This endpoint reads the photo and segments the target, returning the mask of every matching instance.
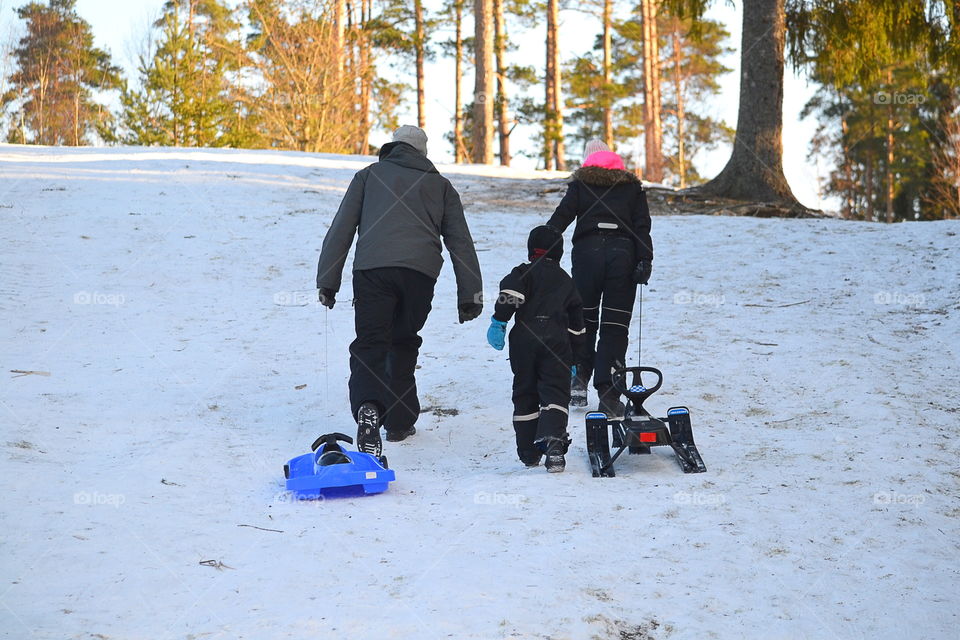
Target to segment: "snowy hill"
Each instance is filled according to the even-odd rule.
[[[647,405],[661,414],[671,404],[687,404],[708,473],[684,476],[667,450],[622,459],[615,479],[591,479],[583,444],[583,411],[573,411],[567,473],[523,469],[513,454],[508,362],[484,343],[487,320],[457,325],[452,271],[446,264],[424,335],[419,384],[425,412],[411,441],[385,446],[398,478],[385,495],[300,504],[283,493],[281,466],[326,430],[352,431],[346,405],[347,345],[352,338],[349,276],[332,312],[316,306],[313,282],[320,243],[348,180],[370,159],[271,152],[110,149],[69,150],[0,146],[0,301],[3,375],[0,636],[7,638],[555,638],[956,638],[960,614],[960,393],[960,223],[885,224],[664,215],[654,218],[655,271],[644,296],[643,363],[664,369],[665,386]],[[480,254],[487,294],[524,255],[526,232],[550,214],[561,193],[543,189],[559,176],[474,167],[441,167],[461,191]]]

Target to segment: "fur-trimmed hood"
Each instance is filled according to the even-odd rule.
[[[577,169],[570,178],[590,185],[604,187],[612,187],[622,184],[639,183],[640,181],[633,173],[625,170],[615,169],[609,169],[593,166],[588,166]]]

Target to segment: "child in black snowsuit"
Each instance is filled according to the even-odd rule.
[[[515,315],[516,319],[510,335],[509,355],[514,378],[513,384],[514,424],[518,457],[527,466],[537,466],[542,456],[546,455],[545,467],[551,472],[563,471],[565,454],[570,441],[566,430],[574,354],[579,353],[585,332],[581,300],[571,278],[559,264],[563,251],[563,236],[553,227],[539,226],[531,232],[528,241],[529,262],[516,267],[502,280],[494,314],[487,335],[488,342],[496,349],[503,349],[507,322]]]

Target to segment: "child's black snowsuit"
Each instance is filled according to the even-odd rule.
[[[571,370],[575,353],[579,353],[585,332],[581,299],[571,278],[558,263],[562,253],[562,237],[556,230],[539,226],[531,234],[529,244],[531,262],[519,265],[501,281],[494,319],[505,323],[515,314],[515,324],[509,335],[509,355],[514,376],[513,386],[514,424],[518,454],[523,461],[558,446],[563,453],[569,440],[566,431],[570,398]]]

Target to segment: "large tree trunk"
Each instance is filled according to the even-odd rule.
[[[656,155],[656,174],[660,177],[656,179],[663,181],[664,168],[661,113],[662,109],[661,90],[661,71],[659,42],[658,19],[659,9],[658,0],[650,0],[651,14],[650,30],[651,40],[651,50],[653,104],[653,131],[654,147]]]
[[[478,163],[493,164],[493,124],[495,89],[495,74],[493,48],[494,40],[492,0],[474,0],[475,28],[475,76],[474,109],[473,160]]]
[[[785,23],[784,0],[743,0],[743,23],[741,49],[741,72],[738,121],[733,152],[725,167],[718,176],[700,188],[706,194],[750,201],[777,202],[798,208],[802,207],[795,198],[785,177],[782,164],[782,147],[784,51]]]
[[[345,44],[346,0],[335,0],[334,18],[335,24],[335,44],[337,49],[343,53],[337,60],[337,76],[338,84],[343,75],[344,65],[344,61],[346,57]]]
[[[559,0],[551,0],[553,4],[552,16],[554,36],[554,62],[553,66],[554,80],[554,105],[556,133],[555,144],[555,166],[558,171],[566,171],[565,152],[565,142],[563,128],[563,120],[562,81],[559,36]]]
[[[681,24],[679,18],[673,18],[673,32],[672,36],[674,72],[674,87],[676,102],[677,135],[678,147],[678,162],[679,186],[682,190],[686,187],[685,170],[686,172],[684,128],[685,122],[684,87],[682,67],[681,32]]]
[[[454,130],[455,162],[460,163],[468,159],[464,143],[463,130],[462,81],[463,41],[462,36],[462,0],[456,0],[454,4],[455,20],[455,95]]]
[[[655,0],[642,0],[641,5],[643,27],[644,81],[644,107],[645,123],[644,127],[645,149],[645,180],[659,182],[663,181],[662,128],[660,112],[660,98],[659,49],[657,21],[657,8]]]
[[[361,0],[360,29],[360,71],[361,75],[360,90],[360,112],[361,130],[359,154],[367,155],[369,148],[371,84],[371,45],[369,37],[366,31],[368,22],[371,18],[372,10],[372,0]]]
[[[547,164],[546,168],[551,169],[548,158],[552,158],[554,168],[559,171],[565,170],[565,156],[563,133],[562,96],[560,57],[558,38],[559,32],[559,0],[547,0],[547,28],[546,51],[547,61],[546,122]]]
[[[543,147],[544,169],[549,171],[553,166],[554,150],[553,139],[555,126],[552,107],[555,102],[554,97],[554,76],[553,69],[554,57],[551,53],[555,47],[555,33],[551,31],[549,17],[548,18],[546,37],[546,50],[544,84],[544,110],[543,133]]]
[[[416,67],[417,95],[417,108],[418,126],[423,129],[426,125],[425,114],[424,71],[424,59],[425,39],[422,0],[414,0],[415,30],[415,39],[414,43],[415,47]]]
[[[506,90],[506,70],[504,62],[504,56],[506,40],[503,0],[494,0],[495,46],[495,55],[497,86],[497,93],[496,112],[498,120],[498,129],[500,164],[504,166],[509,166],[511,162],[510,142],[509,105]]]
[[[612,0],[604,0],[602,20],[603,26],[602,44],[603,48],[603,75],[605,98],[603,110],[603,133],[604,141],[610,149],[614,149],[613,128],[613,115],[612,96],[608,95],[612,82],[612,54]]]
[[[359,107],[359,92],[355,90],[356,80],[359,76],[359,43],[356,33],[356,20],[353,0],[345,0],[344,7],[344,19],[345,41],[348,33],[350,37],[348,47],[344,54],[345,62],[344,70],[346,77],[350,79],[344,86],[354,88],[354,110]],[[361,129],[357,127],[352,133],[349,143],[353,153],[358,153],[360,144],[359,138]]]

